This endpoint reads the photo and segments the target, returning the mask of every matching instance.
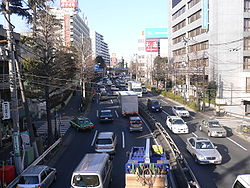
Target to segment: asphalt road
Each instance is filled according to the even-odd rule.
[[[208,137],[206,133],[199,131],[198,125],[204,117],[198,114],[191,113],[192,117],[184,119],[187,123],[189,127],[190,133],[188,134],[177,135],[172,133],[166,126],[165,123],[166,117],[169,115],[173,115],[171,108],[174,104],[167,100],[163,99],[162,103],[163,107],[163,112],[159,113],[153,113],[155,118],[163,125],[167,131],[171,136],[187,161],[192,170],[199,182],[202,188],[231,188],[234,181],[237,175],[241,174],[250,173],[249,168],[250,170],[250,146],[248,142],[237,136],[232,134],[229,127],[225,127],[228,131],[228,136],[225,138],[209,138],[217,147],[223,158],[221,165],[199,165],[195,163],[193,157],[187,152],[185,143],[188,137],[194,136],[203,137]],[[148,95],[148,97],[155,97],[157,96]],[[146,104],[146,100],[144,98],[143,102]]]
[[[61,154],[53,164],[53,165],[58,171],[57,180],[52,187],[57,188],[66,187],[70,187],[70,181],[72,173],[80,161],[86,153],[94,152],[94,138],[96,134],[101,131],[112,131],[117,134],[118,142],[118,146],[113,161],[112,183],[111,183],[110,188],[121,188],[125,186],[124,177],[124,166],[127,160],[126,152],[130,150],[132,146],[145,146],[145,138],[150,137],[150,133],[145,124],[144,125],[144,132],[130,133],[128,127],[128,119],[120,116],[121,114],[116,97],[112,97],[105,101],[100,102],[96,101],[92,105],[90,110],[87,115],[95,125],[94,130],[83,132],[78,132],[74,129],[70,127],[65,137],[63,152]],[[198,114],[191,113],[192,117],[185,119],[191,131],[189,134],[176,135],[171,133],[165,126],[165,122],[167,115],[173,115],[171,108],[174,104],[164,99],[162,102],[163,108],[163,112],[159,113],[153,113],[156,119],[164,126],[175,142],[186,159],[199,182],[202,188],[230,188],[234,180],[238,174],[249,173],[250,165],[250,160],[249,155],[250,147],[249,143],[234,135],[229,131],[228,137],[224,138],[209,138],[217,147],[223,158],[222,165],[199,165],[195,163],[193,157],[186,151],[185,144],[187,138],[193,136],[197,136],[208,137],[205,133],[198,130],[198,123],[205,118]],[[97,117],[97,111],[101,109],[112,109],[115,119],[112,123],[100,123]],[[74,101],[68,105],[62,113],[63,116],[67,116],[70,118],[75,115],[79,115],[78,109],[80,98],[78,102],[75,98]],[[140,100],[146,103],[146,97],[157,97],[149,94]]]

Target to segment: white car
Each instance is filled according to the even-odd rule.
[[[173,113],[177,116],[182,117],[190,117],[189,111],[187,110],[182,106],[173,106],[172,109]]]
[[[222,156],[221,155],[218,151],[216,146],[214,146],[212,142],[207,138],[195,137],[189,137],[191,138],[187,138],[186,148],[193,157],[194,157],[196,163],[197,162],[199,164],[221,164],[222,160]]]
[[[166,120],[166,124],[167,126],[172,132],[176,134],[187,133],[189,132],[187,124],[183,121],[183,119],[177,116],[168,116]]]

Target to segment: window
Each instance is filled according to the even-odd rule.
[[[174,26],[172,27],[173,31],[173,32],[177,31],[186,26],[186,20],[185,19],[183,20]]]
[[[244,50],[250,50],[250,38],[244,38]]]
[[[245,18],[244,21],[244,31],[250,31],[250,19],[249,18]]]
[[[201,10],[195,13],[189,17],[188,18],[188,23],[191,23],[199,19],[200,17],[201,19]]]
[[[250,77],[247,77],[246,80],[246,92],[249,93],[250,93]]]
[[[201,1],[202,0],[192,0],[188,2],[188,7],[189,9]]]
[[[185,48],[181,48],[173,51],[173,56],[175,56],[182,55],[186,53],[186,48],[184,47]]]
[[[250,57],[244,57],[243,69],[250,69]]]
[[[244,8],[245,12],[250,12],[250,0],[245,0],[244,4]]]
[[[192,45],[188,46],[188,51],[189,53],[199,51],[208,49],[208,45],[209,47],[208,42],[209,41],[206,41]]]
[[[181,8],[176,12],[172,15],[172,20],[176,19],[178,17],[185,12],[185,6],[184,6]]]
[[[176,44],[182,42],[184,37],[185,37],[185,34],[183,34],[173,39],[173,44]]]
[[[199,28],[196,28],[188,32],[188,36],[189,38],[197,36],[202,34],[206,32],[208,30],[206,29],[202,29],[201,27],[197,27]]]

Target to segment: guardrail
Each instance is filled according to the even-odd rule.
[[[8,184],[7,188],[11,188],[15,187],[24,171],[28,169],[32,166],[36,165],[40,162],[55,148],[62,140],[60,137],[56,142],[52,145],[41,155],[34,161],[19,175],[9,184]]]
[[[158,122],[157,121],[150,112],[149,112],[144,104],[140,103],[139,106],[140,113],[147,121],[154,130],[154,133],[160,133],[168,145],[171,152],[171,155],[174,161],[176,162],[178,170],[181,176],[177,178],[179,179],[180,178],[183,180],[181,187],[184,188],[184,187],[189,188],[200,188],[200,186],[197,180],[187,162],[181,153],[177,146],[172,139],[163,126]]]

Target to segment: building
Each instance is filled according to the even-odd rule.
[[[250,99],[250,26],[250,0],[208,0],[173,0],[168,2],[170,7],[169,16],[169,25],[170,29],[169,48],[169,56],[173,66],[176,71],[173,74],[174,83],[179,84],[177,78],[184,77],[185,83],[185,92],[187,96],[196,95],[199,89],[195,84],[195,80],[201,80],[205,82],[215,81],[218,85],[217,98],[217,103],[223,104],[226,111],[243,115],[249,113],[248,106]]]
[[[91,30],[90,36],[92,43],[92,47],[93,55],[94,57],[101,56],[104,60],[107,65],[110,66],[110,57],[108,45],[105,41],[104,43],[104,39],[103,35],[100,34],[93,30],[92,32]]]
[[[138,53],[134,54],[133,61],[135,63],[136,75],[136,79],[141,81],[142,82],[150,84],[153,84],[152,78],[153,66],[153,62],[156,56],[167,57],[168,55],[168,43],[167,28],[146,28],[145,30],[141,32],[138,38],[137,43],[137,52]],[[162,34],[157,34],[155,33],[160,33]]]

